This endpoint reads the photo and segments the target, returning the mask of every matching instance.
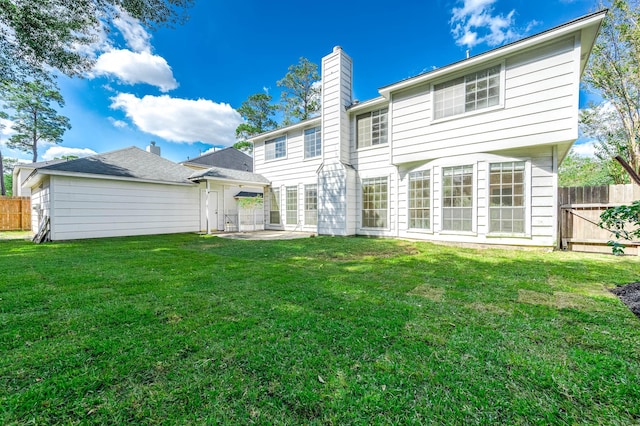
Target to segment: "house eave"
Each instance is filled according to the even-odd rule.
[[[246,181],[245,180],[231,179],[212,176],[200,176],[195,178],[191,178],[193,182],[198,182],[203,180],[210,181],[221,182],[227,184],[243,186],[264,187],[268,186],[272,183],[270,182]]]
[[[40,182],[44,176],[61,176],[81,178],[86,178],[106,180],[127,181],[144,183],[161,184],[181,186],[194,186],[195,183],[187,181],[183,182],[167,181],[129,177],[84,173],[71,172],[52,170],[47,170],[35,169],[29,177],[25,181],[22,187],[32,187]]]
[[[271,131],[260,134],[252,138],[250,138],[246,141],[253,143],[278,136],[287,133],[291,131],[315,125],[320,125],[321,121],[321,117],[319,116],[310,119]]]
[[[388,105],[389,101],[386,97],[381,96],[366,101],[353,104],[350,106],[348,108],[349,113],[355,113],[371,108],[386,105]]]
[[[438,78],[444,75],[449,74],[506,56],[549,41],[587,29],[592,29],[584,34],[581,41],[584,50],[590,52],[601,24],[607,12],[606,9],[577,19],[570,22],[543,32],[472,57],[402,81],[381,87],[378,92],[386,99],[390,99],[391,93],[418,85]],[[586,58],[582,66],[581,72],[586,64]]]

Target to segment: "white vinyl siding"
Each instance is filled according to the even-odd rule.
[[[442,229],[446,231],[463,231],[468,232],[472,231],[473,223],[473,166],[469,165],[465,166],[447,167],[443,168],[442,193]]]
[[[269,224],[281,224],[280,207],[280,190],[276,188],[271,188],[270,193],[270,201]]]
[[[298,222],[298,192],[297,187],[286,187],[286,224],[291,225],[296,225]]]
[[[435,117],[431,86],[428,82],[393,94],[391,138],[393,142],[392,163],[397,164],[430,160],[452,156],[512,149],[574,140],[578,137],[577,112],[579,85],[579,77],[576,62],[578,58],[573,36],[547,45],[505,58],[501,73],[501,103],[482,114],[466,113],[453,120],[442,119],[438,121],[431,121]]]
[[[277,138],[265,141],[265,160],[267,161],[286,157],[286,136],[282,136]]]
[[[317,127],[312,129],[308,129],[304,131],[304,157],[305,159],[317,157],[321,155],[322,144],[321,139],[321,128]]]
[[[496,233],[506,233],[521,234],[525,232],[525,188],[524,184],[525,180],[525,162],[506,162],[504,163],[494,163],[490,164],[490,206],[489,231]]]
[[[500,76],[501,66],[498,65],[490,68],[468,74],[464,76],[438,84],[434,85],[434,119],[439,119],[498,105],[500,100]]]
[[[305,214],[304,225],[317,225],[317,187],[316,183],[311,185],[304,185],[304,206]]]
[[[431,213],[431,187],[430,170],[409,173],[409,180],[408,200],[409,206],[409,228],[424,229],[431,229],[430,221]]]
[[[377,178],[363,179],[362,184],[362,198],[363,202],[362,215],[362,227],[369,228],[387,228],[388,223],[387,219],[388,207],[388,178]]]
[[[387,132],[388,122],[387,117],[388,113],[388,109],[384,108],[367,113],[358,115],[356,120],[357,124],[357,148],[361,148],[378,145],[385,144],[387,143]]]
[[[51,176],[51,184],[56,190],[51,192],[52,239],[59,240],[137,235],[163,234],[185,232],[196,232],[200,230],[200,186],[173,185],[102,179],[81,178],[61,176]]]

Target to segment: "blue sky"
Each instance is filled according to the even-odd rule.
[[[463,59],[468,48],[475,55],[517,39],[543,31],[594,11],[594,0],[479,0],[387,1],[367,0],[306,2],[290,1],[217,1],[196,0],[186,24],[152,31],[142,28],[136,20],[125,17],[106,34],[102,34],[91,52],[97,60],[95,68],[84,78],[59,77],[58,82],[67,105],[60,112],[69,117],[72,125],[60,146],[41,146],[39,161],[66,154],[85,155],[133,146],[144,148],[153,140],[161,147],[163,156],[175,161],[192,158],[214,147],[230,146],[234,141],[234,130],[241,120],[236,110],[248,96],[266,90],[278,101],[279,93],[276,83],[302,55],[317,64],[337,45],[341,46],[354,60],[354,96],[362,101],[378,96],[378,88],[432,69]],[[28,159],[30,155],[2,147],[4,156]],[[582,93],[581,105],[586,105],[588,94]]]

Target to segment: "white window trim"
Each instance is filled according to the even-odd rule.
[[[387,232],[391,230],[390,222],[391,194],[391,174],[385,175],[368,175],[360,177],[359,190],[360,203],[359,214],[359,229],[371,232]],[[362,220],[362,213],[364,209],[363,184],[363,180],[375,179],[378,178],[386,178],[387,182],[387,197],[386,220],[387,227],[365,227]]]
[[[430,124],[435,124],[468,117],[498,110],[504,109],[506,88],[505,87],[506,79],[505,60],[489,64],[484,64],[481,66],[439,79],[432,82],[430,89],[430,101],[431,109]],[[435,116],[435,85],[443,83],[479,71],[490,68],[499,64],[501,68],[500,75],[500,80],[499,101],[497,105],[481,109],[436,119]]]
[[[288,158],[288,134],[283,134],[285,135],[278,136],[264,141],[263,146],[264,144],[264,159],[265,163],[284,160]],[[285,155],[281,157],[277,157],[272,159],[267,159],[267,154],[266,156],[267,150],[267,142],[276,140],[277,139],[282,138],[280,137],[284,137],[285,153]]]
[[[530,158],[493,158],[486,161],[487,168],[486,185],[485,191],[487,199],[485,209],[486,227],[487,231],[486,238],[532,238],[531,224],[532,218],[532,163]],[[524,227],[525,233],[514,233],[490,232],[490,163],[502,163],[506,162],[525,162],[525,174],[524,179],[525,191],[524,204],[525,223]]]
[[[440,235],[450,235],[473,236],[477,236],[478,218],[478,182],[477,178],[478,174],[478,161],[475,162],[457,163],[448,164],[439,166],[439,183],[440,187],[439,192],[439,222],[438,227]],[[443,230],[443,208],[444,210],[443,200],[443,168],[466,166],[464,165],[472,165],[472,226],[471,231]]]
[[[390,143],[391,135],[391,105],[388,104],[383,106],[379,106],[370,110],[360,111],[353,116],[353,125],[352,130],[354,145],[354,150],[356,152],[369,150],[376,149],[383,147],[389,147]],[[374,144],[364,147],[358,147],[358,117],[366,114],[370,114],[373,112],[382,110],[383,109],[387,109],[387,135],[386,142],[384,143],[373,145]]]
[[[407,195],[406,199],[407,205],[407,231],[417,233],[433,234],[434,226],[434,189],[434,177],[433,168],[418,168],[408,172],[407,175],[406,191]],[[430,207],[429,218],[430,228],[414,228],[410,227],[410,208],[409,204],[410,198],[410,174],[416,172],[420,172],[424,172],[428,171],[429,175]]]
[[[308,161],[322,159],[324,152],[324,136],[322,133],[322,126],[315,126],[313,127],[303,129],[302,133],[303,145],[303,161]],[[321,137],[320,146],[320,151],[318,155],[311,157],[306,157],[306,149],[305,138],[306,134],[305,132],[313,129],[317,129],[321,132],[320,139]]]
[[[285,206],[284,211],[285,215],[283,223],[284,226],[292,227],[300,225],[300,196],[299,183],[294,185],[285,185],[285,193],[284,197],[285,201]],[[296,223],[294,224],[288,223],[288,213],[293,210],[288,210],[288,193],[290,188],[295,188],[296,192],[296,208],[295,213]]]
[[[306,183],[302,184],[303,188],[303,194],[304,192],[303,199],[304,197],[303,204],[303,226],[313,227],[317,227],[319,222],[318,211],[318,198],[319,198],[318,194],[319,184],[315,183]],[[306,204],[307,198],[306,196],[307,186],[315,186],[316,194],[316,224],[308,224],[306,220],[307,219],[306,214],[308,210],[306,210]]]

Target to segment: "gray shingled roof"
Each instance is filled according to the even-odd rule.
[[[271,182],[261,175],[250,172],[229,169],[217,167],[213,167],[206,170],[193,172],[189,179],[196,180],[207,177],[228,180],[262,184],[268,184]]]
[[[151,153],[142,150],[136,147],[130,147],[106,153],[52,164],[37,168],[40,172],[55,171],[72,173],[93,174],[174,183],[193,183],[188,179],[193,170]]]
[[[183,164],[192,164],[207,167],[217,167],[221,168],[252,172],[253,170],[253,161],[252,157],[232,147],[228,147],[228,148],[202,155],[193,159],[186,160],[180,163]]]

